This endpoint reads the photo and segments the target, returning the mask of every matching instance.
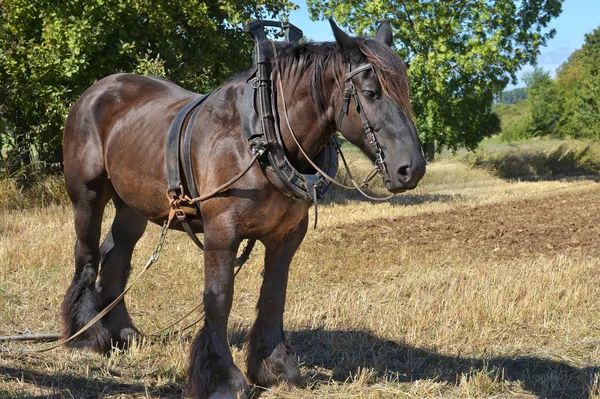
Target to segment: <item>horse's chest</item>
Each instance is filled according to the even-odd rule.
[[[240,215],[239,221],[240,229],[243,234],[253,237],[257,237],[273,235],[277,236],[284,235],[296,228],[301,221],[306,217],[309,206],[304,202],[292,199],[279,195],[277,200],[267,200],[258,203],[250,209],[248,209]]]

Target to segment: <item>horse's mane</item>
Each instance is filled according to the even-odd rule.
[[[275,63],[275,72],[281,74],[288,84],[295,85],[306,73],[310,73],[310,86],[314,104],[323,123],[326,119],[326,112],[329,105],[329,100],[324,82],[325,70],[332,61],[337,81],[343,83],[343,77],[346,72],[339,48],[335,42],[326,42],[314,43],[310,42],[301,44],[278,43],[277,47],[278,53]],[[409,86],[407,74],[404,64],[396,53],[386,45],[372,38],[358,37],[352,39],[357,45],[357,50],[350,54],[344,54],[345,57],[350,58],[354,68],[365,62],[371,63],[376,71],[383,92],[399,104],[399,106],[412,118],[412,109],[409,98]]]

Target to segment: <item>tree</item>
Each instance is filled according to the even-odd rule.
[[[600,138],[600,27],[586,35],[583,47],[571,54],[569,58],[557,71],[556,83],[563,99],[564,112],[558,126],[564,134],[577,138]]]
[[[497,104],[515,104],[520,101],[527,99],[527,90],[524,88],[517,88],[512,90],[507,91],[503,91],[498,97],[496,101]]]
[[[86,88],[102,77],[119,72],[134,72],[164,76],[191,90],[205,92],[213,88],[231,74],[241,71],[251,65],[253,45],[251,41],[236,24],[256,16],[273,17],[296,7],[288,0],[211,0],[200,2],[185,0],[154,1],[138,0],[109,1],[105,0],[0,0],[0,136],[4,141],[0,145],[5,154],[33,148],[40,160],[57,160],[61,154],[62,127],[70,106]]]
[[[530,127],[532,136],[542,136],[546,135],[559,136],[561,135],[557,126],[562,114],[562,97],[549,73],[536,66],[533,71],[524,75],[524,80],[527,85],[528,100],[531,117],[531,122]]]
[[[313,18],[333,17],[344,27],[354,27],[357,34],[366,34],[373,31],[379,21],[387,19],[393,23],[396,50],[407,63],[412,89],[412,101],[415,111],[417,126],[422,140],[427,143],[437,141],[438,151],[445,147],[455,150],[460,147],[475,148],[481,139],[499,131],[499,121],[492,109],[493,100],[511,80],[516,83],[516,74],[523,65],[534,63],[540,48],[555,34],[554,30],[545,31],[549,22],[561,12],[562,0],[483,0],[479,1],[397,0],[307,0]]]

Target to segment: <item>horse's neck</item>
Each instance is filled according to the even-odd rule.
[[[287,106],[287,114],[283,104],[283,100],[279,87],[279,81],[273,82],[277,89],[277,101],[279,124],[284,144],[290,161],[301,171],[310,166],[304,156],[303,151],[312,159],[322,151],[335,132],[334,115],[337,108],[335,100],[336,91],[333,86],[327,92],[330,99],[327,115],[319,115],[313,99],[308,79],[302,79],[298,85],[288,85],[283,87],[285,102]],[[296,137],[302,149],[298,148],[292,134]]]

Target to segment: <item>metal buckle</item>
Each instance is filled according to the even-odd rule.
[[[375,135],[373,131],[369,131],[365,133],[365,137],[366,137],[368,143],[373,146],[374,145],[378,142],[377,141]]]
[[[184,221],[187,219],[185,213],[182,208],[178,206],[174,211],[175,213],[175,215],[179,221]]]
[[[258,154],[260,158],[261,157],[268,151],[267,145],[268,143],[261,138],[260,137],[253,139],[250,143],[250,150],[253,155],[254,155]]]

